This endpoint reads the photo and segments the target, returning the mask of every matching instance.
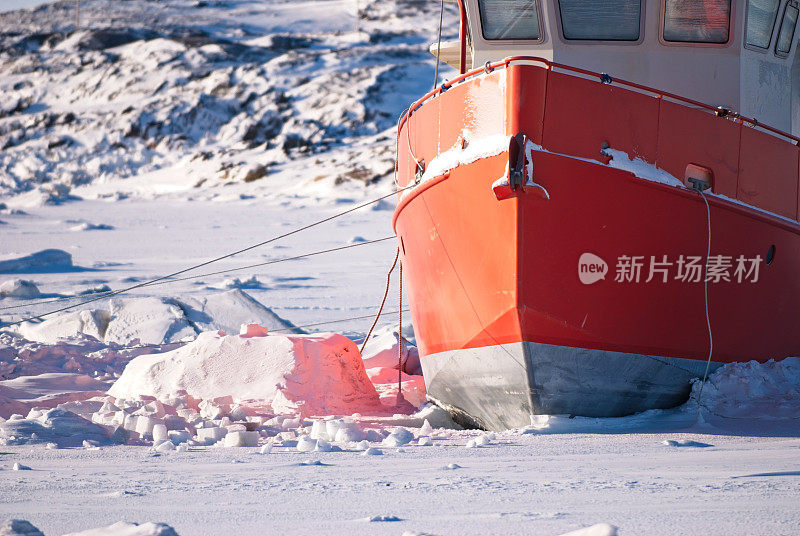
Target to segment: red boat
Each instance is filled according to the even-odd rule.
[[[399,123],[397,181],[401,190],[393,222],[400,244],[406,285],[429,398],[467,424],[487,429],[527,426],[533,414],[615,416],[678,405],[689,397],[690,381],[727,362],[779,359],[800,354],[800,223],[800,138],[800,63],[796,27],[800,7],[795,0],[459,0],[460,40],[431,45],[432,51],[461,72],[414,103]]]

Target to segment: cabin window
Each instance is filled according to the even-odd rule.
[[[730,26],[731,4],[730,0],[665,0],[663,36],[665,41],[674,42],[724,44],[729,41],[730,33]]]
[[[559,0],[562,29],[564,38],[570,40],[638,41],[640,36],[641,0]]]
[[[779,32],[775,50],[779,54],[787,54],[790,52],[798,20],[798,15],[800,15],[800,10],[796,4],[787,4],[784,13]]]
[[[540,40],[541,33],[537,0],[479,0],[479,6],[483,37],[488,40]]]
[[[747,9],[746,36],[746,44],[752,46],[763,49],[768,49],[770,42],[780,4],[780,0],[748,0]]]

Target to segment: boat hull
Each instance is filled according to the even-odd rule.
[[[424,181],[400,196],[393,223],[400,242],[405,281],[429,396],[467,422],[494,429],[528,424],[530,414],[553,413],[592,416],[620,416],[648,409],[675,406],[687,399],[691,378],[703,376],[711,346],[706,315],[713,332],[712,370],[723,363],[777,359],[800,354],[800,331],[794,327],[800,312],[800,230],[797,220],[800,148],[753,129],[644,94],[581,79],[571,82],[559,73],[525,66],[486,74],[448,90],[420,107],[399,131],[398,176],[401,187],[414,181],[413,157],[431,164]],[[485,143],[500,136],[508,140],[523,132],[533,144],[525,174],[539,186],[500,195],[496,187],[517,161],[510,144],[493,150]],[[704,283],[705,265],[699,278],[680,278],[680,260],[707,258],[710,217],[711,259],[720,256],[735,265],[739,257],[752,260],[757,272],[737,273],[731,265],[723,277]],[[691,163],[712,169],[714,187],[705,199],[683,183],[682,171]],[[580,277],[585,254],[606,265],[603,277],[588,281]],[[621,264],[633,256],[644,263],[637,277],[618,276]],[[669,261],[667,272],[647,271],[656,261]],[[607,146],[619,150],[615,159],[601,152]],[[437,172],[436,157],[452,164]]]
[[[703,376],[706,364],[698,360],[653,356],[527,342],[448,351],[423,357],[421,361],[429,398],[449,411],[461,425],[492,430],[500,430],[530,425],[530,416],[542,414],[552,415],[561,414],[595,417],[611,417],[630,414],[657,408],[669,408],[683,403],[689,395],[691,379]],[[711,363],[711,372],[719,367],[720,363]]]

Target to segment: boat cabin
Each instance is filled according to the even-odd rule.
[[[461,20],[459,40],[430,45],[431,52],[450,65],[463,72],[511,56],[536,56],[553,62],[598,72],[734,111],[785,132],[800,136],[800,54],[798,50],[800,0],[458,0]]]

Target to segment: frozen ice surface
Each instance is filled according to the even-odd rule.
[[[700,405],[615,419],[541,417],[529,427],[492,436],[459,429],[442,409],[426,404],[406,315],[401,366],[404,397],[422,408],[410,416],[337,407],[304,415],[297,398],[280,420],[263,401],[276,385],[240,394],[262,400],[233,400],[230,383],[202,402],[166,387],[161,394],[183,420],[160,411],[140,411],[150,400],[96,398],[137,356],[200,348],[186,344],[203,333],[257,343],[265,337],[238,338],[241,325],[259,324],[273,337],[329,329],[355,340],[363,338],[379,303],[397,244],[392,240],[313,257],[304,254],[391,235],[392,197],[335,221],[164,282],[0,332],[0,382],[23,380],[0,387],[0,518],[26,518],[50,535],[107,527],[97,534],[143,533],[149,521],[164,522],[183,535],[237,534],[561,534],[614,525],[624,534],[671,534],[684,529],[701,534],[788,534],[799,525],[797,477],[797,360],[722,368],[705,387]],[[0,281],[31,280],[42,297],[5,296],[0,302],[2,322],[38,315],[56,307],[38,299],[63,299],[59,306],[148,280],[285,233],[391,192],[396,120],[406,105],[429,89],[434,65],[426,49],[438,26],[438,3],[318,0],[261,2],[93,1],[80,2],[85,29],[74,33],[74,2],[59,2],[34,11],[0,15],[0,226]],[[367,376],[384,402],[396,400],[398,318],[387,309],[365,351]],[[428,168],[428,174],[505,149],[508,140],[465,131],[462,143]],[[257,386],[260,369],[247,362],[227,361],[211,375]],[[241,423],[252,416],[262,449],[222,448],[225,436],[253,433]],[[619,153],[611,163],[651,180],[655,171]],[[170,438],[155,449],[135,431],[141,419],[144,433],[166,427]],[[383,440],[400,426],[418,440],[383,448]],[[445,39],[457,37],[457,9],[445,3]],[[335,445],[336,436],[347,441],[347,414],[366,439]],[[303,392],[307,377],[295,376],[285,392]],[[296,450],[306,433],[315,444],[313,454]],[[399,521],[364,523],[373,515],[395,515]],[[396,276],[390,285],[390,305],[398,296]],[[80,448],[84,441],[104,445],[99,451]],[[31,466],[33,471],[12,471],[14,462]]]
[[[0,536],[44,536],[42,532],[28,521],[17,519],[9,519],[0,526]]]

